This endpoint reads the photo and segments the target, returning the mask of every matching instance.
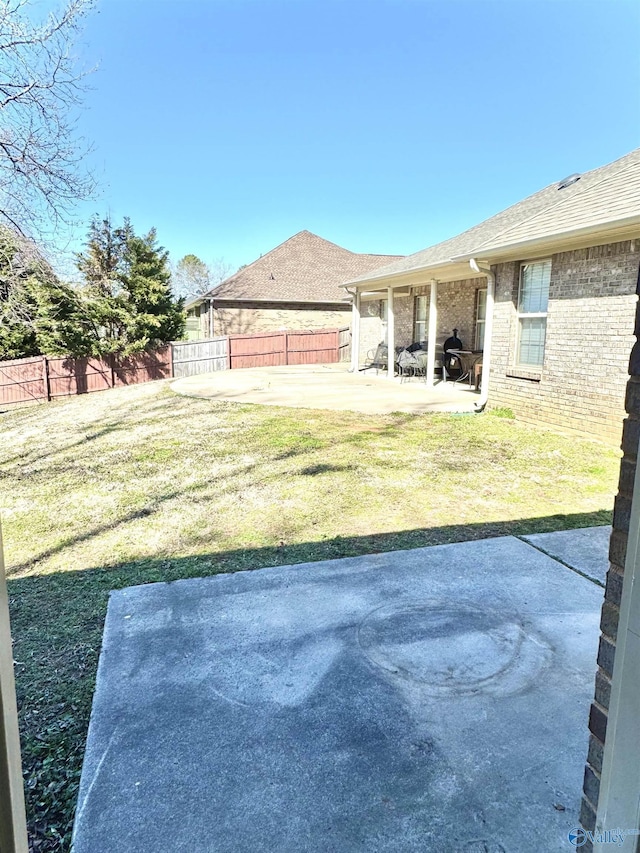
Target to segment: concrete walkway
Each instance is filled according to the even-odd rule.
[[[563,563],[581,574],[597,583],[604,588],[608,566],[609,542],[612,530],[611,526],[599,526],[568,531],[550,532],[525,536],[521,537],[545,553]]]
[[[465,383],[438,383],[434,389],[428,390],[423,380],[412,379],[401,382],[399,378],[390,381],[383,372],[377,375],[373,370],[356,374],[349,373],[346,364],[268,367],[217,372],[176,380],[170,386],[176,393],[224,401],[293,407],[356,411],[371,414],[386,414],[398,411],[414,413],[439,412],[472,412],[480,396]]]
[[[587,718],[593,688],[602,588],[520,539],[502,538],[130,588],[111,594],[76,816],[74,853],[301,853],[550,853],[571,848],[566,835],[576,825],[587,744]],[[581,532],[564,534],[567,547]]]

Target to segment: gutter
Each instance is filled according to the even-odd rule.
[[[489,387],[489,380],[491,364],[492,332],[495,295],[495,275],[489,265],[478,262],[475,258],[471,258],[469,262],[471,269],[476,273],[481,273],[487,276],[487,289],[486,312],[483,354],[482,381],[480,400],[475,404],[475,409],[478,413],[483,411],[488,401]]]

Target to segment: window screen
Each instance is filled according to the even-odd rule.
[[[415,297],[415,312],[414,335],[414,341],[419,342],[426,341],[427,337],[428,315],[428,297],[423,295]]]
[[[551,272],[551,260],[547,260],[538,262],[523,264],[521,270],[518,304],[519,331],[518,336],[518,363],[524,365],[540,366],[543,364],[546,335],[547,313]]]

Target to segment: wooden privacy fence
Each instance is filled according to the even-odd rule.
[[[171,346],[154,352],[137,354],[129,357],[111,357],[104,359],[39,356],[0,363],[0,404],[34,401],[79,394],[159,379],[172,377]]]
[[[351,330],[347,327],[339,330],[339,355],[338,362],[349,362],[351,359]]]
[[[248,335],[229,335],[229,359],[231,369],[267,366],[327,363],[336,363],[339,359],[339,329],[314,331],[282,331]]]
[[[176,378],[221,370],[268,366],[331,363],[350,360],[350,332],[348,328],[314,331],[280,331],[255,334],[237,334],[200,341],[178,342],[173,344],[173,370]]]
[[[0,405],[57,398],[159,379],[184,377],[221,370],[267,366],[333,363],[350,360],[350,332],[347,328],[313,331],[285,331],[232,335],[201,341],[176,342],[161,350],[126,357],[92,358],[51,357],[39,356],[0,363]]]
[[[201,341],[177,342],[172,344],[173,377],[179,378],[228,369],[228,341],[226,337],[220,337]]]

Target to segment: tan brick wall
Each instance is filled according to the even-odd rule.
[[[203,340],[210,337],[209,307],[206,303],[202,303],[200,307],[200,329]]]
[[[476,294],[478,289],[486,288],[486,278],[472,278],[458,281],[438,284],[437,313],[437,340],[440,345],[452,334],[454,328],[458,328],[458,335],[466,349],[475,349],[475,328]],[[414,288],[414,294],[429,296],[430,285],[419,288]]]
[[[362,302],[361,307],[360,336],[360,364],[363,365],[366,361],[368,355],[377,348],[378,344],[382,343],[385,336],[381,314],[382,306],[386,299],[384,300],[367,300]],[[412,296],[399,297],[395,295],[394,300],[396,346],[409,345],[412,341],[414,318],[414,300]]]
[[[383,334],[382,323],[380,315],[381,309],[381,300],[368,300],[361,303],[360,331],[359,362],[361,366],[365,364],[367,357],[370,352],[375,350],[378,345],[383,339]]]
[[[315,330],[348,327],[351,322],[351,308],[346,304],[344,309],[322,308],[301,305],[293,306],[248,304],[214,305],[214,336],[233,334],[246,334],[285,330]]]
[[[414,340],[414,309],[415,301],[414,296],[406,296],[402,297],[394,296],[395,323],[395,338],[396,346],[409,346]]]
[[[625,242],[553,255],[544,360],[541,369],[519,369],[515,363],[518,324],[516,311],[520,263],[503,264],[496,267],[496,298],[489,403],[491,407],[509,406],[520,420],[550,425],[615,442],[620,441],[629,355],[634,342],[635,293],[640,259],[640,241]]]

